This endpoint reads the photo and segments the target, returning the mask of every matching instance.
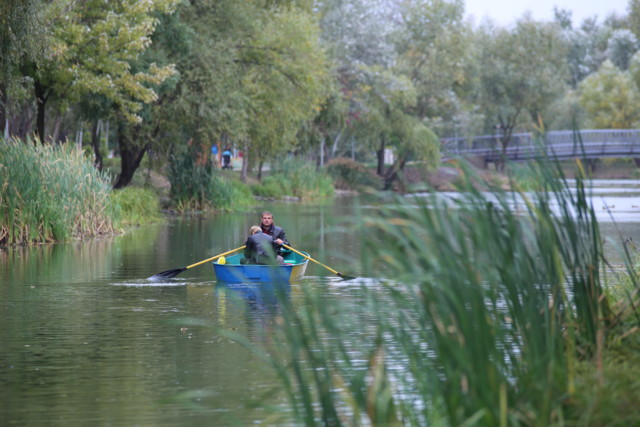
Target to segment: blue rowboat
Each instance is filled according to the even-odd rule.
[[[284,282],[293,282],[299,280],[304,276],[308,262],[308,259],[297,253],[291,252],[284,255],[284,265],[270,265],[240,264],[240,260],[244,257],[242,253],[235,254],[227,257],[222,264],[220,259],[212,263],[218,281],[227,282],[271,282],[275,283]],[[305,252],[300,252],[302,253],[308,256]]]

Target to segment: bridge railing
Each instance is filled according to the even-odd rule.
[[[624,130],[585,130],[577,132],[571,131],[554,131],[538,137],[530,133],[521,133],[512,135],[504,155],[511,160],[528,160],[539,156],[543,153],[552,157],[565,158],[584,157],[588,158],[609,157],[640,157],[640,129],[626,129]],[[482,157],[489,161],[495,160],[503,156],[502,147],[498,136],[492,135],[483,135],[471,139],[465,138],[445,138],[441,140],[443,158],[458,156],[471,156]]]

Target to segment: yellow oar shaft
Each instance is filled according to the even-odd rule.
[[[243,246],[215,256],[193,264],[186,267],[186,269],[190,269],[191,268],[202,264],[216,259],[229,254],[236,252],[245,248],[244,244]]]
[[[307,259],[312,261],[322,266],[337,275],[341,274],[337,271],[325,265],[305,254],[285,244],[282,245],[282,246],[302,256]]]

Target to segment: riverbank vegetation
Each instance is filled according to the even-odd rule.
[[[265,194],[283,192],[262,169],[292,155],[323,167],[333,159],[348,158],[360,164],[376,164],[374,170],[384,189],[394,189],[411,162],[420,162],[432,170],[440,165],[439,138],[493,135],[506,148],[514,133],[580,128],[633,128],[638,126],[636,99],[640,90],[639,65],[640,8],[636,0],[630,0],[628,14],[573,21],[570,11],[557,9],[551,22],[542,22],[525,15],[506,28],[487,21],[475,22],[465,19],[463,1],[421,1],[391,2],[379,0],[255,2],[219,1],[214,8],[207,3],[171,0],[104,2],[100,1],[30,0],[3,2],[0,15],[9,19],[0,31],[0,132],[23,139],[35,134],[43,145],[72,141],[86,148],[99,170],[110,155],[119,163],[112,186],[119,189],[130,185],[144,159],[150,156],[166,165],[179,158],[187,145],[200,152],[190,160],[196,163],[209,156],[214,145],[219,166],[221,153],[227,148],[240,160],[241,181],[268,179]],[[182,206],[202,207],[210,196],[203,194],[195,198],[180,195]]]
[[[116,226],[114,222],[114,206],[109,199],[110,187],[106,179],[84,156],[82,152],[69,145],[57,146],[36,146],[13,139],[0,142],[0,236],[0,244],[31,243],[39,243],[94,236],[106,233],[113,233]]]
[[[214,169],[210,163],[198,164],[192,161],[193,152],[185,151],[180,158],[173,159],[168,166],[168,188],[163,191],[151,185],[136,185],[117,190],[111,188],[112,177],[96,169],[82,150],[71,144],[43,145],[12,139],[5,141],[0,139],[0,245],[49,242],[91,238],[98,235],[117,233],[129,227],[163,220],[162,210],[180,213],[229,211],[243,209],[257,203],[256,197],[276,199],[287,197],[303,200],[314,200],[333,196],[333,179],[312,165],[294,160],[285,160],[262,181],[249,184],[242,182],[238,174]]]
[[[399,198],[381,209],[378,215],[364,219],[365,263],[385,265],[389,282],[379,287],[365,283],[359,288],[369,302],[357,309],[324,293],[305,293],[305,303],[293,307],[288,298],[282,298],[284,308],[276,340],[278,346],[268,358],[279,374],[297,422],[307,425],[545,425],[623,425],[639,418],[640,389],[628,370],[637,371],[640,329],[638,266],[628,258],[623,281],[613,275],[607,267],[598,226],[585,185],[583,167],[577,162],[577,188],[570,188],[558,167],[535,164],[527,172],[544,190],[532,193],[515,189],[515,194],[494,186],[488,193],[477,190],[472,170],[461,165],[465,178],[458,183],[459,199],[446,199],[434,193],[428,198]]]

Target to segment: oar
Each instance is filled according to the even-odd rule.
[[[349,280],[357,278],[354,276],[350,276],[339,272],[325,265],[305,254],[285,244],[281,245],[305,258],[318,264],[345,280]]]
[[[184,267],[165,271],[159,273],[150,277],[149,280],[165,279],[172,278],[184,271],[202,264],[243,249],[246,247],[244,245],[240,247],[204,260]]]

